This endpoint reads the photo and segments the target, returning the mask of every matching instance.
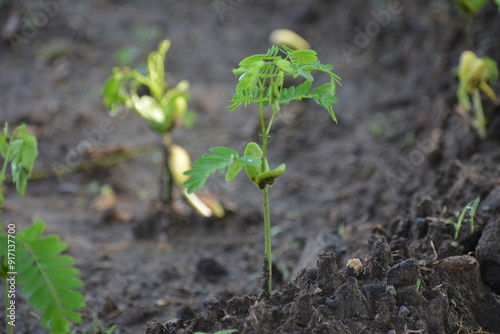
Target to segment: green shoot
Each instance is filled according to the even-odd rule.
[[[13,181],[16,185],[16,189],[20,197],[24,197],[28,179],[31,174],[35,160],[38,154],[36,138],[26,132],[26,128],[24,124],[15,129],[12,135],[9,135],[8,123],[6,123],[4,127],[4,133],[0,134],[0,156],[4,159],[4,163],[0,173],[0,186],[6,178],[6,174],[8,165],[10,162]],[[0,208],[3,204],[4,198],[2,193],[0,190]]]
[[[479,197],[476,198],[476,199],[466,204],[467,205],[463,208],[458,217],[458,220],[455,222],[451,220],[445,220],[445,222],[450,224],[453,225],[454,229],[455,229],[454,238],[456,241],[458,238],[460,229],[467,213],[468,211],[469,215],[468,214],[469,219],[471,232],[475,231],[474,218],[475,214],[480,201]]]
[[[262,191],[263,195],[264,226],[265,234],[265,269],[263,273],[263,291],[266,295],[270,294],[272,289],[271,278],[272,265],[271,232],[269,201],[269,187],[285,172],[286,166],[282,164],[272,170],[267,158],[268,142],[273,122],[282,105],[288,105],[292,100],[312,99],[319,105],[325,108],[336,123],[337,121],[332,105],[337,102],[336,93],[336,88],[340,83],[340,77],[332,72],[333,66],[320,63],[314,50],[293,50],[284,46],[280,48],[273,46],[264,54],[258,54],[247,57],[239,63],[239,67],[232,72],[240,78],[228,109],[233,110],[242,105],[257,104],[259,109],[262,143],[249,142],[242,155],[231,149],[219,147],[210,149],[211,153],[206,154],[192,164],[192,170],[184,173],[190,177],[184,184],[190,193],[195,191],[203,186],[209,176],[218,171],[226,173],[226,181],[232,181],[243,168],[252,183]],[[321,72],[328,75],[329,81],[313,88],[314,77],[312,72]],[[302,78],[304,82],[287,88],[283,86],[285,77]],[[265,107],[270,107],[271,115],[267,117]]]
[[[227,329],[229,330],[224,330],[218,331],[212,334],[228,334],[238,332],[238,330],[234,329]],[[202,332],[196,332],[193,334],[206,334],[208,333]]]
[[[171,133],[175,128],[184,127],[189,128],[195,120],[195,114],[187,109],[189,97],[189,83],[184,80],[171,89],[166,81],[165,68],[165,58],[171,44],[167,39],[159,43],[158,50],[149,54],[147,64],[148,74],[142,74],[136,69],[132,70],[128,68],[114,68],[113,73],[104,84],[102,90],[104,97],[103,102],[110,109],[112,114],[117,114],[124,108],[134,110],[143,118],[154,131],[161,135],[164,149],[164,161],[161,178],[161,190],[160,195],[162,203],[172,205],[172,186],[174,182],[181,187],[186,178],[183,173],[190,168],[191,161],[188,152],[183,148],[172,143]],[[211,208],[194,194],[189,194],[182,188],[182,194],[190,205],[200,214],[207,217],[214,215],[218,217],[225,215],[221,205],[214,200]]]
[[[460,104],[468,111],[471,109],[470,95],[472,98],[472,106],[474,107],[475,117],[474,126],[482,139],[486,138],[487,132],[486,128],[487,120],[484,114],[479,90],[483,91],[496,105],[497,101],[496,96],[490,84],[498,80],[499,74],[498,68],[496,62],[492,59],[487,57],[479,58],[471,51],[464,51],[461,56],[458,72],[459,82],[459,86],[457,92],[457,97]]]
[[[171,44],[167,39],[159,43],[158,50],[149,54],[147,65],[148,71],[147,75],[142,74],[136,69],[132,70],[128,68],[114,68],[113,73],[107,80],[102,89],[104,96],[104,104],[111,110],[112,114],[117,114],[124,108],[135,110],[141,117],[145,119],[152,129],[161,134],[169,133],[177,125],[191,126],[195,114],[187,110],[187,102],[189,98],[189,83],[184,80],[180,82],[173,88],[169,88],[165,78],[165,70],[164,66],[165,58]]]
[[[0,220],[0,277],[4,282],[6,333],[13,334],[16,318],[15,312],[16,308],[15,288],[17,284],[22,286],[22,293],[28,296],[27,302],[34,307],[35,311],[41,313],[41,324],[53,333],[69,333],[71,323],[80,323],[81,319],[77,311],[85,306],[83,296],[74,289],[81,287],[83,283],[77,278],[78,270],[72,266],[74,261],[73,257],[60,254],[66,249],[67,245],[61,242],[57,236],[53,235],[42,237],[45,225],[42,221],[37,221],[30,227],[16,232],[16,224],[8,224],[6,232]],[[0,135],[0,154],[4,160],[0,175],[0,189],[6,177],[7,168],[10,163],[12,176],[19,196],[24,197],[27,185],[27,181],[32,171],[34,163],[38,154],[36,138],[27,133],[24,125],[17,127],[11,135],[6,124],[4,128],[4,133]],[[3,205],[4,198],[0,190],[0,207]]]

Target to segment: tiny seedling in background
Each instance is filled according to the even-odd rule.
[[[247,144],[243,154],[229,148],[221,147],[215,147],[192,164],[192,169],[184,173],[191,177],[183,184],[188,188],[188,192],[193,192],[203,186],[209,176],[218,171],[226,173],[226,180],[231,182],[243,168],[254,185],[262,191],[263,197],[264,226],[265,234],[265,259],[262,283],[262,290],[265,295],[269,295],[272,289],[271,276],[272,268],[271,227],[269,201],[269,188],[285,171],[285,164],[280,164],[277,168],[271,169],[267,156],[269,138],[273,122],[282,105],[288,105],[291,101],[310,98],[327,110],[336,123],[336,117],[331,104],[337,103],[336,88],[340,82],[340,78],[332,72],[333,66],[320,63],[315,50],[293,50],[284,46],[281,48],[274,46],[265,54],[253,55],[242,60],[233,72],[239,79],[234,95],[228,108],[233,110],[240,106],[253,103],[258,104],[261,129],[262,144],[251,142]],[[323,72],[328,75],[329,81],[313,89],[313,71]],[[285,89],[283,84],[286,77],[303,78],[305,82]],[[266,106],[270,108],[271,115],[267,119],[265,111]]]
[[[167,39],[159,43],[158,50],[149,53],[147,65],[148,71],[147,75],[142,74],[139,70],[126,68],[114,68],[113,73],[107,80],[102,89],[104,96],[104,103],[110,110],[113,115],[125,108],[136,111],[148,124],[153,130],[162,136],[165,156],[161,181],[161,192],[160,196],[163,203],[167,204],[171,202],[172,196],[172,182],[178,184],[182,189],[183,196],[196,211],[202,215],[208,217],[214,215],[220,217],[224,215],[224,211],[221,205],[214,200],[206,204],[194,194],[188,194],[182,183],[187,179],[182,173],[189,169],[191,161],[188,152],[180,146],[172,144],[171,133],[176,128],[183,127],[190,128],[196,115],[187,108],[189,97],[189,83],[183,79],[174,87],[170,88],[165,78],[165,58],[171,44]]]
[[[476,199],[466,204],[466,205],[462,210],[459,215],[457,221],[455,222],[451,220],[445,220],[445,222],[450,224],[454,226],[455,231],[454,235],[454,239],[457,240],[458,238],[461,227],[467,213],[468,211],[468,220],[469,218],[471,232],[475,231],[474,219],[476,211],[480,201],[479,197],[476,198]]]
[[[457,97],[460,105],[468,111],[473,107],[475,112],[474,126],[481,138],[485,140],[487,133],[487,120],[484,114],[481,100],[480,91],[484,92],[496,105],[497,98],[490,84],[498,80],[499,73],[496,62],[492,59],[487,57],[479,58],[471,51],[464,51],[461,56],[458,70],[459,84],[457,92]],[[472,107],[471,105],[470,96],[472,96]]]
[[[422,283],[421,279],[417,279],[416,284],[416,291],[419,292],[421,287]]]
[[[40,321],[43,326],[49,329],[50,333],[64,334],[70,331],[71,323],[81,323],[81,318],[77,311],[85,307],[84,296],[75,290],[83,285],[82,281],[77,278],[79,271],[73,266],[74,260],[71,256],[60,254],[68,247],[56,235],[42,236],[45,228],[45,223],[38,219],[32,226],[17,231],[15,224],[8,224],[6,231],[0,219],[0,277],[4,284],[6,334],[14,333],[16,313],[9,310],[16,310],[16,286],[22,286],[21,292],[26,295],[28,304],[34,307],[35,311],[41,314]],[[36,138],[27,133],[24,125],[19,126],[10,135],[7,123],[4,128],[4,133],[0,134],[0,155],[3,159],[3,164],[0,173],[0,209],[4,200],[1,190],[6,177],[7,168],[10,163],[13,182],[20,197],[24,197],[27,185],[27,181],[32,171],[34,163],[38,154]]]
[[[229,329],[227,330],[223,330],[212,333],[215,334],[226,334],[235,333],[239,331],[235,329]],[[206,334],[208,333],[202,332],[196,332],[193,334]]]

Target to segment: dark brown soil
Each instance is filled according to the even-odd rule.
[[[26,199],[18,199],[12,186],[7,186],[2,220],[25,228],[36,217],[46,221],[49,233],[56,233],[65,241],[81,272],[88,307],[83,311],[84,323],[74,330],[78,333],[100,333],[91,326],[95,318],[104,328],[116,324],[120,333],[176,333],[211,332],[233,328],[242,333],[500,333],[500,109],[484,98],[485,111],[489,119],[488,138],[481,141],[471,126],[473,117],[456,106],[457,81],[453,72],[466,45],[463,19],[453,3],[446,1],[228,1],[164,1],[90,0],[75,4],[61,1],[45,24],[30,32],[26,25],[46,7],[28,1],[0,2],[0,29],[15,10],[21,14],[16,33],[25,38],[14,45],[7,40],[0,44],[0,124],[7,120],[11,127],[24,122],[38,138],[40,154],[36,169],[60,170],[118,145],[125,147],[154,146],[159,140],[137,115],[130,112],[111,119],[101,101],[100,88],[113,68],[119,47],[134,46],[138,56],[132,57],[131,66],[144,66],[143,60],[163,37],[173,42],[166,60],[170,83],[186,79],[191,83],[192,97],[190,107],[200,115],[193,130],[177,130],[173,139],[197,157],[213,146],[226,146],[241,150],[249,140],[258,140],[255,109],[224,111],[237,79],[230,72],[244,56],[267,51],[269,33],[276,28],[291,28],[307,38],[323,62],[333,64],[342,81],[335,108],[340,124],[334,124],[326,113],[311,103],[296,103],[284,109],[270,140],[270,165],[287,164],[287,172],[271,188],[275,290],[268,299],[260,292],[260,277],[263,260],[263,235],[260,192],[242,176],[227,184],[220,175],[211,179],[203,192],[217,197],[229,211],[224,219],[203,219],[192,213],[175,192],[177,211],[158,211],[159,153],[150,154],[106,168],[94,169],[31,181]],[[500,14],[491,1],[473,22],[475,52],[500,61]],[[46,333],[19,290],[16,334]],[[466,220],[457,235],[448,220],[456,221],[460,211],[477,196],[481,200],[472,225]],[[110,184],[118,198],[111,210],[99,209],[99,188]],[[0,310],[0,333],[4,327],[3,314]],[[493,89],[500,95],[500,85],[494,84]]]

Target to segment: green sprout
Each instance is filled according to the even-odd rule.
[[[475,117],[474,126],[482,139],[486,139],[487,129],[486,131],[487,120],[484,114],[480,94],[481,90],[496,104],[497,98],[490,84],[498,80],[499,74],[498,68],[496,62],[492,59],[487,57],[479,58],[471,51],[464,51],[461,56],[458,70],[459,84],[457,92],[457,97],[460,104],[468,111],[471,109],[471,105],[470,96],[472,96],[472,106],[474,107]]]
[[[104,84],[102,90],[104,97],[103,102],[111,111],[114,116],[125,108],[136,111],[148,124],[154,131],[161,135],[165,158],[161,178],[161,201],[166,204],[171,204],[172,198],[172,181],[182,187],[182,194],[188,202],[197,212],[206,217],[214,215],[220,217],[224,215],[224,211],[221,205],[213,199],[209,203],[205,203],[194,194],[188,194],[181,185],[188,178],[182,174],[190,168],[191,161],[188,152],[180,146],[172,143],[171,134],[174,129],[181,127],[190,128],[195,118],[195,113],[187,109],[189,97],[189,83],[183,79],[174,87],[169,87],[165,77],[165,57],[171,45],[170,41],[164,40],[159,43],[158,50],[149,54],[147,64],[148,74],[142,74],[138,69],[120,68],[114,68],[113,73]]]
[[[419,292],[422,284],[422,281],[419,279],[417,279],[416,284],[416,291]]]
[[[230,329],[226,330],[223,330],[212,333],[214,334],[228,334],[238,332],[238,330],[234,329]],[[196,332],[193,334],[206,334],[208,333],[202,332]]]
[[[265,234],[265,259],[262,283],[263,292],[267,295],[271,293],[272,287],[271,275],[272,269],[271,228],[269,201],[269,187],[285,172],[286,166],[282,164],[272,170],[267,157],[269,137],[273,122],[282,105],[288,105],[292,100],[312,99],[318,104],[326,109],[336,123],[337,120],[331,104],[337,103],[336,88],[340,83],[340,77],[332,72],[333,66],[320,63],[315,50],[293,50],[284,46],[281,48],[274,46],[265,54],[256,54],[242,60],[233,72],[239,79],[228,110],[233,110],[242,105],[257,104],[259,108],[262,144],[251,142],[247,144],[243,154],[229,148],[221,147],[210,148],[210,153],[205,154],[192,164],[192,169],[184,173],[190,177],[184,184],[189,192],[193,192],[204,185],[208,177],[216,172],[226,172],[226,180],[231,182],[243,168],[254,185],[262,191],[263,197],[264,226]],[[329,81],[313,89],[313,71],[318,71],[328,75]],[[284,88],[284,81],[286,77],[301,78],[305,80],[299,85]],[[270,107],[271,117],[266,117],[265,108]]]
[[[84,298],[76,289],[82,287],[83,283],[78,277],[79,271],[73,266],[74,260],[71,256],[60,254],[68,247],[56,235],[42,236],[45,228],[45,223],[38,219],[31,227],[17,230],[14,223],[7,224],[6,229],[0,219],[0,279],[4,284],[4,291],[6,334],[13,334],[16,320],[16,286],[22,286],[21,292],[27,296],[27,301],[37,312],[41,314],[40,321],[43,326],[49,329],[51,333],[68,333],[72,323],[81,323],[81,318],[77,311],[85,307]],[[12,180],[20,197],[24,197],[27,186],[27,181],[31,174],[38,153],[36,137],[26,132],[25,125],[18,126],[10,135],[8,125],[5,123],[4,132],[0,134],[0,155],[3,159],[3,163],[0,173],[0,209],[5,199],[1,191],[3,183],[7,178],[7,171],[9,163],[12,176]]]
[[[458,217],[458,220],[455,222],[451,220],[445,220],[445,222],[450,224],[453,225],[454,229],[455,229],[454,238],[456,241],[458,238],[460,229],[467,213],[468,212],[469,213],[468,217],[469,219],[471,232],[473,232],[475,229],[474,219],[476,211],[480,201],[480,200],[479,196],[477,198],[470,202],[466,204],[467,205],[463,208]]]

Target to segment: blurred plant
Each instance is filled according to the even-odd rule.
[[[460,104],[468,111],[471,109],[471,102],[469,96],[472,96],[472,103],[475,113],[475,117],[474,126],[482,139],[486,139],[486,130],[487,120],[484,114],[480,94],[480,89],[496,104],[498,103],[495,93],[489,84],[498,80],[499,73],[496,62],[492,59],[487,57],[479,58],[471,51],[465,51],[461,54],[458,72],[459,84],[457,92],[457,97]]]
[[[293,100],[301,100],[309,97],[327,110],[336,123],[337,119],[331,105],[337,102],[336,93],[336,85],[340,83],[340,78],[332,72],[333,66],[319,63],[315,50],[293,50],[285,46],[281,49],[273,45],[266,54],[253,55],[244,59],[239,63],[239,67],[232,72],[240,78],[235,93],[228,108],[233,110],[240,106],[254,103],[258,104],[261,128],[262,145],[252,142],[248,143],[242,155],[237,151],[223,147],[210,148],[210,153],[205,154],[192,164],[192,170],[184,172],[191,177],[183,184],[188,188],[188,192],[192,192],[202,187],[209,176],[218,171],[223,172],[227,171],[226,180],[231,182],[243,168],[250,179],[263,193],[263,201],[265,240],[265,258],[262,283],[263,294],[270,295],[272,287],[271,278],[272,269],[271,228],[269,202],[269,188],[285,170],[285,164],[281,164],[276,169],[271,169],[267,157],[268,142],[272,125],[281,105],[289,104]],[[312,89],[314,78],[311,71],[319,71],[329,75],[329,82]],[[288,88],[283,88],[284,78],[290,76],[294,78],[301,77],[306,80],[302,83]],[[265,107],[271,107],[271,114],[268,119],[264,111]],[[282,52],[284,57],[278,54]]]
[[[455,1],[462,12],[468,15],[472,15],[473,16],[477,14],[486,4],[489,0],[455,0]]]
[[[77,330],[73,330],[72,333],[77,334],[119,334],[120,332],[116,325],[113,325],[108,328],[106,328],[100,324],[99,318],[96,316],[93,317],[93,322],[91,326],[91,328],[85,328]]]
[[[422,281],[421,279],[417,279],[416,284],[416,292],[419,292],[422,285]]]
[[[71,256],[60,254],[67,248],[67,244],[61,242],[58,236],[52,235],[42,237],[45,227],[44,221],[38,220],[30,227],[17,231],[15,224],[8,224],[6,232],[0,220],[0,277],[4,282],[4,289],[6,332],[9,334],[13,333],[16,319],[16,284],[22,286],[22,293],[28,295],[27,302],[34,307],[35,311],[42,314],[40,321],[43,326],[49,329],[50,333],[69,333],[71,322],[80,324],[81,318],[77,311],[85,307],[83,295],[75,290],[83,285],[82,281],[77,278],[79,271],[73,266],[74,260]],[[12,178],[20,197],[24,197],[27,185],[27,181],[32,171],[34,163],[38,154],[36,138],[27,133],[24,125],[18,126],[10,136],[8,126],[5,124],[4,133],[0,135],[0,154],[4,160],[0,175],[0,189],[6,179],[7,165],[11,165]],[[0,191],[0,208],[4,200],[2,192]]]
[[[214,334],[228,334],[238,332],[238,330],[234,329],[230,329],[226,330],[223,330],[212,333]],[[208,333],[202,332],[196,332],[193,334],[206,334]]]
[[[470,229],[472,233],[475,230],[474,219],[476,211],[480,201],[479,197],[476,198],[476,199],[466,204],[467,205],[463,208],[458,217],[458,220],[455,222],[451,220],[445,220],[445,222],[450,224],[453,225],[454,229],[455,229],[454,238],[456,241],[458,238],[460,229],[467,213],[468,211],[469,215],[468,216],[470,224]]]
[[[147,63],[148,71],[147,75],[141,74],[138,69],[120,68],[114,68],[113,73],[107,80],[102,89],[104,96],[104,104],[111,110],[111,114],[115,115],[125,108],[135,110],[148,124],[153,130],[162,136],[165,156],[162,172],[161,187],[161,192],[160,196],[163,203],[170,203],[172,198],[172,181],[181,186],[184,197],[197,212],[207,217],[213,214],[220,217],[224,215],[224,211],[221,205],[214,200],[206,204],[194,194],[188,194],[182,184],[185,180],[184,171],[188,170],[191,162],[188,152],[183,148],[177,145],[172,145],[171,132],[176,128],[183,127],[190,128],[195,118],[195,114],[187,109],[189,97],[189,83],[183,79],[175,87],[169,88],[168,84],[165,79],[165,58],[171,44],[169,40],[164,40],[159,43],[158,50],[149,54]]]

